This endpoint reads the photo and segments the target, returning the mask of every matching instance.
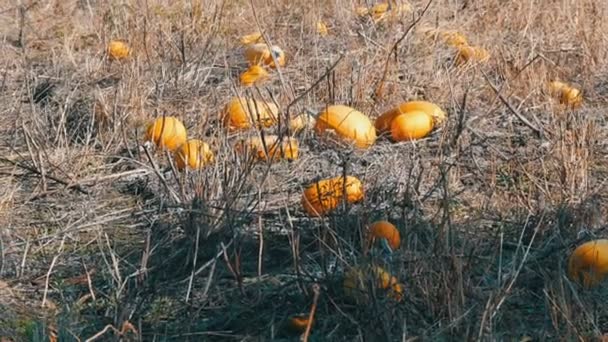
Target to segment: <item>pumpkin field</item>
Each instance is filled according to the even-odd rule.
[[[608,1],[590,0],[18,0],[0,2],[0,328],[1,341],[608,341],[608,279],[608,193]]]

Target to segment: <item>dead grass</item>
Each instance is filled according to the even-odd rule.
[[[474,340],[598,340],[608,329],[608,313],[601,304],[608,293],[602,288],[585,291],[566,277],[563,265],[570,250],[581,241],[605,236],[606,122],[604,115],[607,108],[608,4],[590,0],[508,1],[433,1],[421,21],[404,34],[428,2],[412,0],[413,12],[375,24],[370,17],[357,18],[354,1],[212,0],[174,1],[111,1],[49,0],[0,5],[0,115],[0,272],[0,338],[40,341],[55,335],[60,340],[297,340],[285,327],[288,317],[311,311],[314,283],[321,287],[309,340],[363,341]],[[246,94],[278,104],[283,118],[336,103],[350,105],[374,118],[398,103],[415,98],[437,102],[449,113],[448,122],[429,137],[414,143],[393,144],[381,137],[370,150],[356,150],[319,140],[311,130],[300,134],[300,158],[294,162],[255,163],[234,153],[232,145],[243,134],[228,133],[219,126],[219,113],[230,96]],[[198,172],[176,173],[165,154],[143,146],[144,124],[162,114],[179,116],[191,135],[209,142],[216,154],[216,165]],[[347,172],[363,180],[366,193],[363,203],[345,206],[325,219],[306,218],[299,201],[303,188],[314,181]],[[349,267],[371,262],[383,265],[405,285],[404,302],[397,303],[378,292],[367,306],[347,302],[342,289],[342,276]],[[246,67],[238,37],[257,31],[287,52],[288,62],[261,88],[243,89],[237,80]],[[488,63],[454,66],[455,50],[424,31],[431,27],[460,30],[472,44],[485,47],[492,54]],[[402,248],[387,259],[374,250],[363,253],[365,228],[377,219],[390,219],[402,234]],[[585,106],[576,110],[565,109],[547,94],[545,83],[556,78],[581,87]],[[111,39],[125,39],[134,50],[126,62],[108,62],[104,48]],[[330,35],[321,38],[314,29],[320,18],[327,23]]]

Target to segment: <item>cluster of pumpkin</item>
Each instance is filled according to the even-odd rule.
[[[478,46],[470,45],[467,38],[460,32],[452,30],[442,30],[428,27],[420,30],[430,36],[437,36],[441,37],[445,44],[457,50],[455,63],[460,66],[474,61],[477,62],[485,62],[490,58],[490,54],[485,48]]]
[[[286,62],[285,52],[277,45],[270,46],[263,42],[263,37],[259,31],[251,34],[241,37],[240,42],[245,46],[244,55],[250,66],[247,70],[240,75],[240,81],[242,85],[247,87],[264,82],[270,78],[270,73],[264,68],[276,69],[277,65],[283,67]]]

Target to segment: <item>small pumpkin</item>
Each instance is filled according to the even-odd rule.
[[[466,45],[461,45],[457,47],[458,51],[456,57],[456,64],[460,66],[473,61],[478,62],[484,62],[488,60],[490,56],[489,52],[485,49],[481,47],[478,47]]]
[[[321,20],[316,23],[316,28],[317,32],[320,36],[324,37],[328,35],[328,30],[327,25]]]
[[[240,39],[241,44],[246,45],[254,44],[259,42],[262,40],[262,36],[261,33],[257,32],[242,36]]]
[[[375,222],[371,225],[369,230],[370,240],[381,239],[386,239],[389,245],[393,251],[399,249],[400,245],[400,234],[397,228],[391,223],[388,221],[383,220]]]
[[[573,251],[569,258],[568,265],[568,276],[573,280],[581,284],[586,288],[597,286],[605,277],[608,273],[608,239],[598,239],[581,244]]]
[[[391,128],[391,136],[393,140],[397,142],[404,141],[408,141],[420,139],[426,137],[433,129],[433,120],[431,116],[422,111],[411,111],[399,115],[392,121]]]
[[[251,128],[253,122],[259,123],[262,127],[269,127],[276,124],[279,110],[277,106],[273,103],[260,101],[249,98],[234,97],[225,105],[223,112],[223,124],[233,130],[246,129]]]
[[[278,46],[275,45],[270,47],[264,43],[255,43],[247,46],[244,53],[247,60],[251,65],[259,65],[261,64],[266,65],[272,68],[276,68],[273,56],[281,67],[285,66],[286,62],[285,52]]]
[[[443,39],[448,46],[456,47],[463,46],[467,46],[468,42],[466,37],[460,33],[456,31],[445,31],[441,33]]]
[[[295,116],[289,120],[289,127],[291,131],[291,132],[296,133],[303,130],[308,129],[312,129],[314,126],[316,121],[314,117],[306,113]]]
[[[374,144],[376,137],[376,131],[368,116],[350,107],[342,105],[333,105],[328,107],[316,117],[315,132],[320,135],[325,135],[329,130],[334,132],[345,141],[352,142],[359,148],[366,148]]]
[[[252,65],[244,72],[240,76],[240,81],[243,86],[247,87],[251,86],[255,84],[259,84],[269,79],[269,74],[262,66],[256,65]]]
[[[208,144],[198,139],[189,139],[186,143],[182,144],[178,150],[174,153],[174,158],[177,169],[181,171],[188,167],[195,170],[201,168],[214,161],[214,155]]]
[[[419,100],[409,101],[398,105],[398,106],[387,111],[377,118],[374,124],[377,131],[382,133],[390,131],[392,126],[392,122],[398,115],[413,111],[421,111],[426,113],[433,118],[433,126],[442,124],[446,118],[446,113],[437,105],[431,102]]]
[[[187,139],[187,132],[185,127],[181,121],[177,118],[172,116],[164,116],[156,119],[151,123],[148,126],[146,130],[145,141],[151,141],[155,143],[157,147],[166,149],[170,151],[176,151]]]
[[[130,54],[130,49],[128,45],[125,41],[119,40],[112,40],[108,45],[107,49],[109,60],[120,60],[128,58]]]
[[[379,289],[384,290],[388,290],[388,297],[399,302],[403,299],[403,286],[399,283],[398,279],[382,268],[378,266],[365,266],[361,268],[351,268],[345,275],[343,281],[343,289],[346,297],[358,304],[366,304],[369,300],[368,293],[370,289],[368,285],[370,281]]]
[[[268,160],[271,158],[276,161],[281,158],[289,160],[294,160],[298,158],[299,152],[298,140],[292,137],[284,138],[279,144],[279,137],[276,135],[265,135],[263,140],[261,137],[253,137],[239,141],[234,148],[240,153],[246,153],[246,151],[252,151],[258,160]]]
[[[309,216],[318,217],[325,215],[336,209],[343,200],[344,192],[346,192],[346,199],[348,203],[355,203],[363,199],[364,195],[363,186],[360,180],[353,176],[340,176],[319,181],[307,187],[303,193],[301,202],[305,211]]]
[[[576,108],[580,106],[582,102],[582,96],[580,90],[565,83],[558,81],[553,81],[549,83],[548,87],[551,95],[559,98],[560,103],[571,107]]]
[[[289,328],[293,331],[297,333],[303,333],[306,329],[310,320],[309,315],[295,315],[289,319]],[[314,319],[311,325],[312,327],[314,324]]]

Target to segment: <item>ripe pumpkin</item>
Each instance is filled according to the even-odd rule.
[[[322,180],[311,185],[304,190],[301,202],[306,212],[309,216],[318,217],[325,215],[337,208],[343,199],[344,192],[346,192],[346,200],[350,203],[354,203],[363,199],[364,195],[363,187],[361,181],[357,178],[353,176],[339,176],[333,178]]]
[[[262,36],[261,33],[257,32],[254,33],[242,36],[240,39],[241,44],[246,45],[248,45],[256,43],[262,40]]]
[[[291,131],[291,132],[296,133],[305,129],[310,129],[314,127],[316,121],[314,117],[308,114],[304,113],[296,116],[289,120],[289,127]]]
[[[244,72],[240,76],[240,81],[243,86],[248,87],[257,84],[261,83],[269,79],[269,74],[262,66],[256,65],[252,65]]]
[[[130,49],[127,43],[121,40],[112,40],[108,45],[107,50],[110,60],[119,60],[126,59],[130,54]]]
[[[466,45],[461,45],[457,47],[458,50],[456,58],[456,64],[460,66],[472,61],[480,62],[484,62],[488,60],[490,56],[488,51],[481,47],[477,47]]]
[[[466,46],[468,45],[468,42],[465,36],[460,33],[456,31],[445,31],[441,34],[446,44],[453,47]]]
[[[399,115],[392,121],[391,128],[391,136],[393,140],[397,142],[402,141],[407,141],[420,139],[426,137],[433,129],[433,120],[431,116],[424,112],[420,111],[411,111]]]
[[[318,21],[316,25],[316,29],[318,34],[323,37],[327,36],[328,34],[328,29],[326,24],[322,21]]]
[[[582,96],[580,90],[560,81],[554,81],[549,83],[549,89],[552,96],[559,98],[560,103],[571,107],[576,108],[580,106],[582,102]]]
[[[275,45],[269,48],[267,44],[263,43],[255,43],[247,46],[244,53],[246,58],[251,65],[259,65],[261,64],[266,65],[272,68],[276,68],[275,61],[274,63],[273,56],[277,60],[278,64],[282,67],[286,64],[285,52],[279,47]]]
[[[181,121],[175,117],[169,116],[159,117],[149,124],[146,131],[145,141],[152,141],[160,148],[165,148],[170,151],[176,151],[187,139],[187,132],[185,127]]]
[[[378,266],[366,266],[362,268],[351,268],[345,275],[343,281],[343,289],[346,296],[351,300],[358,304],[364,304],[369,301],[368,292],[369,290],[368,285],[370,281],[379,289],[384,290],[388,290],[388,297],[400,302],[403,298],[403,286],[399,283],[398,279],[382,268]]]
[[[368,117],[364,114],[350,107],[342,105],[334,105],[328,107],[317,116],[315,127],[315,132],[321,136],[328,131],[333,131],[345,141],[354,142],[355,146],[362,148],[366,148],[374,144],[376,137],[376,130]]]
[[[391,130],[392,122],[398,115],[413,111],[421,111],[426,113],[433,118],[433,126],[439,125],[445,121],[446,117],[446,113],[437,105],[433,103],[425,101],[418,100],[416,101],[411,101],[403,103],[385,112],[375,120],[375,129],[382,133]]]
[[[386,239],[389,245],[393,251],[397,250],[400,246],[400,234],[397,228],[391,223],[383,220],[374,222],[370,227],[369,231],[370,235],[370,240],[379,239]]]
[[[568,268],[568,276],[573,280],[581,284],[587,288],[596,286],[602,281],[608,272],[608,239],[599,239],[584,243],[578,246],[569,257]]]
[[[174,156],[175,164],[179,171],[184,170],[187,166],[191,169],[199,169],[206,165],[214,160],[214,155],[207,143],[197,139],[191,139],[181,145],[179,149],[175,152]]]
[[[281,158],[289,160],[294,160],[298,158],[299,152],[298,140],[292,137],[283,139],[279,145],[279,137],[276,135],[265,135],[263,140],[259,137],[253,137],[239,141],[234,148],[240,153],[246,153],[247,150],[252,151],[258,160],[267,160],[270,158],[275,161]]]
[[[308,325],[309,321],[310,320],[309,315],[298,315],[291,317],[289,320],[289,328],[293,331],[299,333],[303,333]],[[311,326],[314,325],[314,319],[313,321]]]
[[[224,108],[223,115],[223,119],[224,125],[234,130],[241,129],[249,129],[254,121],[260,124],[264,127],[269,127],[276,124],[279,110],[277,106],[273,103],[260,101],[249,98],[246,99],[238,97],[233,97]]]

